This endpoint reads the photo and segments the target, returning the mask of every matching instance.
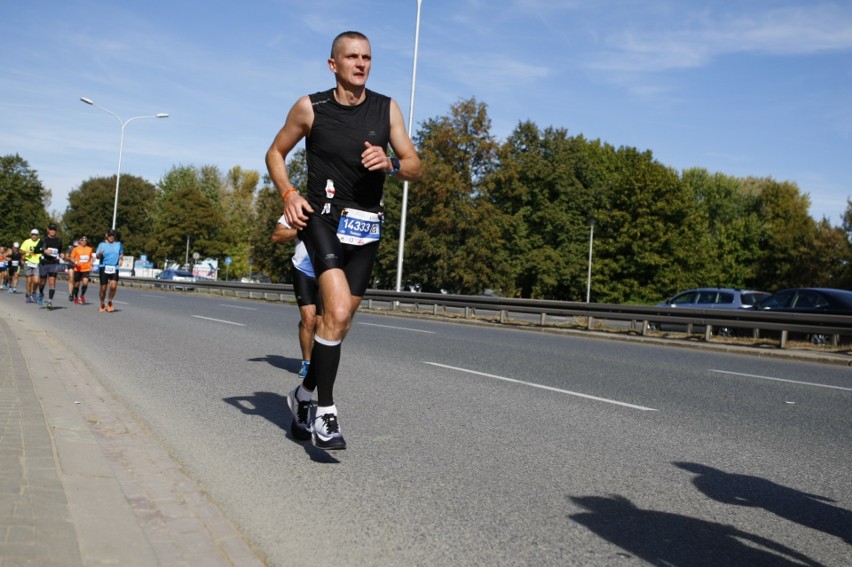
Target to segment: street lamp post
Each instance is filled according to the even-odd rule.
[[[187,234],[186,252],[185,259],[185,264],[187,267],[189,266],[188,261],[189,257],[190,237],[192,236],[191,234]]]
[[[136,116],[123,121],[117,114],[107,109],[96,104],[91,99],[81,96],[80,101],[104,111],[116,118],[121,126],[120,146],[116,179],[116,183],[113,215],[111,228],[115,230],[116,224],[118,199],[120,183],[121,166],[123,150],[124,137],[125,127],[132,121],[145,118],[166,118],[170,115],[166,113],[159,113],[155,115]]]
[[[590,238],[589,247],[588,264],[587,287],[586,299],[586,303],[590,303],[591,276],[592,272],[592,255],[593,247],[594,231],[594,227],[596,222],[594,218],[590,218],[588,222],[590,229]]]
[[[396,291],[401,292],[406,223],[408,192],[409,181],[404,181],[401,207],[400,230],[397,267],[396,286]],[[411,138],[413,122],[416,80],[416,75],[419,41],[420,23],[421,5],[423,0],[417,0],[417,7],[414,48],[412,78],[408,127],[408,133]]]

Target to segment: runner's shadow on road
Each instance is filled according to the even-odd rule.
[[[271,392],[255,392],[254,396],[240,396],[223,398],[224,402],[236,408],[246,415],[263,417],[284,431],[287,438],[297,444],[302,445],[311,460],[320,463],[339,463],[338,459],[334,458],[330,453],[316,447],[309,441],[302,441],[295,438],[290,430],[293,417],[287,404],[286,396]]]
[[[250,362],[266,362],[272,366],[295,374],[299,372],[301,359],[295,359],[278,355],[268,355],[260,357],[246,359]]]
[[[697,474],[692,482],[695,487],[708,497],[719,502],[732,505],[762,508],[768,512],[795,523],[839,538],[852,545],[852,511],[831,505],[834,501],[829,498],[796,490],[759,477],[730,473],[704,465],[694,463],[676,462],[675,466]]]
[[[700,564],[766,566],[816,566],[821,564],[784,545],[764,537],[742,531],[730,525],[660,511],[640,509],[624,496],[612,495],[608,497],[593,496],[569,497],[572,502],[586,510],[569,516],[574,521],[633,555],[654,565],[689,566]]]

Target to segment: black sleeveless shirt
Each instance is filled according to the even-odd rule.
[[[373,212],[381,212],[383,188],[386,175],[383,171],[368,171],[361,162],[361,155],[365,150],[365,141],[387,150],[390,132],[390,98],[366,89],[366,99],[355,107],[338,104],[334,96],[334,89],[309,95],[313,107],[314,117],[310,133],[306,140],[306,151],[308,171],[307,199],[317,212],[328,202],[341,207],[351,207]],[[333,186],[333,196],[329,197],[327,190],[330,181]]]

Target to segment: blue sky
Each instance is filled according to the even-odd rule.
[[[472,97],[488,105],[494,137],[502,141],[521,120],[567,129],[569,134],[652,151],[658,161],[679,170],[695,166],[736,176],[756,176],[793,181],[812,199],[811,215],[838,224],[852,190],[852,2],[815,0],[643,0],[422,0],[414,127],[426,119],[447,114],[452,103]],[[53,193],[51,211],[65,211],[68,192],[90,177],[115,175],[121,124],[107,113],[79,102],[82,95],[126,119],[165,111],[170,118],[135,120],[126,126],[122,170],[156,183],[173,165],[218,165],[223,173],[235,165],[265,173],[264,154],[294,101],[302,95],[334,86],[326,64],[331,40],[338,32],[354,28],[371,37],[374,64],[369,86],[396,99],[408,119],[417,0],[254,0],[243,2],[221,0],[120,2],[89,0],[4,2],[0,16],[0,155],[21,154]]]

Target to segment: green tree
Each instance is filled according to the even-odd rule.
[[[511,229],[507,236],[516,293],[523,297],[578,300],[585,296],[589,220],[595,216],[596,186],[586,187],[578,177],[585,154],[585,139],[569,138],[566,130],[549,128],[542,131],[531,122],[520,124],[500,149],[500,167],[492,177],[490,196],[501,212],[511,217]]]
[[[226,228],[224,235],[227,242],[227,252],[233,261],[231,268],[237,274],[248,273],[248,259],[253,256],[252,247],[253,234],[257,226],[257,222],[255,210],[255,192],[260,177],[258,172],[251,170],[243,170],[240,166],[236,166],[227,173],[219,199],[221,203]]]
[[[44,187],[38,177],[36,171],[31,169],[27,161],[16,154],[0,157],[0,208],[3,212],[3,221],[0,225],[0,245],[9,247],[13,241],[21,241],[26,238],[33,227],[44,231],[49,221],[47,210],[51,195]]]
[[[756,266],[753,260],[760,255],[759,247],[761,227],[758,216],[757,199],[753,193],[745,190],[743,180],[719,173],[710,175],[706,169],[694,168],[682,172],[682,183],[694,194],[697,217],[691,245],[699,256],[697,260],[702,264],[695,267],[700,277],[700,284],[724,287],[745,288],[756,279]]]
[[[69,193],[67,207],[63,215],[62,223],[70,240],[83,235],[88,236],[93,246],[100,242],[111,225],[115,198],[115,176],[90,178]],[[146,247],[152,235],[152,223],[154,208],[158,195],[156,187],[142,178],[127,174],[122,174],[116,219],[116,228],[122,241],[126,254],[136,256],[147,252]]]
[[[621,303],[640,303],[658,300],[671,292],[698,284],[694,267],[701,262],[695,259],[695,251],[691,245],[691,230],[695,223],[694,198],[681,182],[676,172],[655,161],[650,151],[641,152],[634,148],[624,147],[617,151],[618,164],[611,186],[606,189],[606,208],[599,213],[599,222],[606,236],[596,247],[597,293],[598,301]]]
[[[198,170],[194,170],[194,176],[200,190],[214,205],[219,205],[224,187],[222,175],[218,167],[214,165],[204,165]]]
[[[195,251],[203,257],[223,258],[228,245],[222,237],[224,220],[218,208],[195,186],[179,187],[163,196],[159,208],[159,212],[154,224],[153,234],[147,245],[152,260],[158,263],[165,260],[176,261],[182,264],[186,257],[188,239],[190,259]]]
[[[459,102],[451,108],[450,115],[425,121],[416,141],[423,166],[423,180],[410,186],[404,281],[421,282],[426,290],[448,289],[463,293],[479,293],[488,288],[503,290],[511,287],[511,276],[506,249],[507,220],[483,193],[486,179],[495,166],[497,145],[490,133],[490,122],[485,105],[470,99]],[[389,260],[395,251],[386,246],[382,258],[382,280],[387,281],[396,270]]]
[[[806,264],[802,271],[810,275],[808,286],[819,287],[844,288],[850,259],[850,246],[846,233],[842,227],[833,227],[827,219],[823,218],[816,225],[813,247],[810,255],[806,256]]]
[[[744,182],[753,189],[758,196],[758,212],[762,227],[760,245],[760,254],[756,259],[756,285],[764,289],[775,290],[787,287],[809,286],[814,275],[806,271],[806,266],[812,265],[811,258],[813,254],[816,231],[816,223],[809,215],[810,199],[805,195],[801,194],[797,185],[791,182],[780,182],[766,178],[761,179],[749,178]]]
[[[839,288],[852,290],[852,200],[847,199],[847,208],[843,214],[841,227],[844,233],[845,239],[845,246],[846,252],[845,259],[840,278]]]

